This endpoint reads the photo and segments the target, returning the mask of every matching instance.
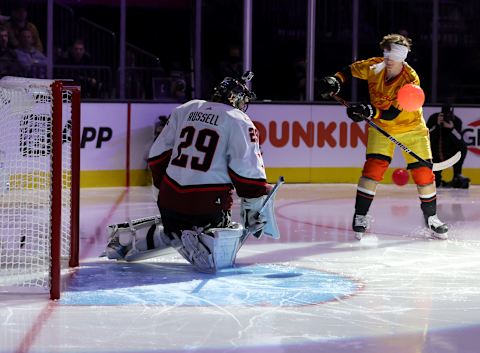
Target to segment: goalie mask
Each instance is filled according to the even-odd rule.
[[[251,91],[250,91],[246,85],[247,82],[251,80],[253,76],[253,72],[247,70],[240,80],[235,79],[231,77],[225,77],[221,83],[214,88],[214,93],[212,97],[212,101],[224,103],[232,106],[244,112],[248,109],[249,102],[256,99],[256,95]]]

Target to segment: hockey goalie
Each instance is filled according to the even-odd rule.
[[[245,84],[254,76],[249,70],[239,79],[227,77],[215,88],[210,101],[192,100],[176,108],[172,113],[165,127],[151,147],[148,160],[160,215],[108,226],[109,236],[105,255],[110,259],[136,261],[159,256],[173,248],[199,271],[211,273],[233,265],[238,251],[249,235],[259,238],[264,234],[278,239],[279,233],[273,213],[273,201],[276,191],[283,180],[279,181],[274,189],[268,184],[259,145],[258,132],[251,120],[245,112],[250,101],[256,96]],[[234,189],[240,198],[242,225],[231,220]]]

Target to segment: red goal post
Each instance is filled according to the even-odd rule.
[[[50,291],[50,299],[59,299],[61,290],[61,276],[62,268],[78,266],[79,218],[80,126],[80,87],[66,81],[8,77],[0,79],[0,292],[25,292]]]

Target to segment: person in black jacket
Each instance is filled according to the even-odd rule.
[[[459,188],[469,188],[470,179],[462,175],[462,167],[467,154],[467,146],[462,137],[462,122],[460,118],[454,114],[454,108],[449,104],[444,104],[440,112],[435,113],[430,116],[427,122],[427,126],[430,132],[430,138],[433,157],[433,162],[441,162],[453,156],[459,151],[461,152],[461,158],[453,167],[453,178],[451,182],[442,181],[441,171],[436,171],[435,174],[437,187],[441,186]]]
[[[5,27],[0,24],[0,77],[7,76],[18,76],[20,72],[21,68],[15,51],[9,47],[9,38],[8,31]]]

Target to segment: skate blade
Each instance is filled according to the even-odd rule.
[[[366,233],[359,232],[355,232],[355,238],[358,240],[362,240],[362,239],[365,234]]]
[[[441,240],[447,240],[448,238],[448,232],[446,233],[441,234],[441,233],[430,232],[430,238]]]

